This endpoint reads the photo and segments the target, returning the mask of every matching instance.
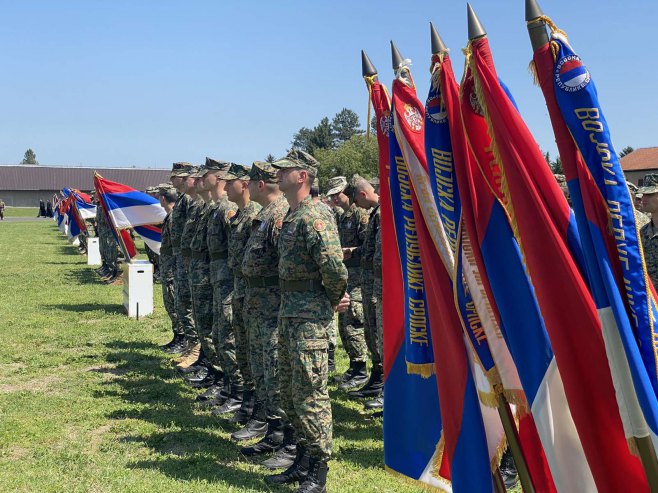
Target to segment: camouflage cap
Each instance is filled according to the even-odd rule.
[[[380,185],[380,182],[379,177],[375,176],[376,177],[373,177],[368,180],[371,185],[376,188],[376,187]]]
[[[314,176],[317,176],[317,167],[319,163],[315,158],[305,151],[293,149],[285,157],[274,162],[272,166],[279,169],[294,168],[304,169]]]
[[[250,171],[247,167],[235,163],[231,163],[229,170],[224,174],[224,179],[229,180],[233,180],[250,181]]]
[[[195,178],[199,176],[199,173],[202,167],[198,166],[192,166],[187,174],[183,175],[178,175],[180,176],[187,177],[191,177]],[[200,175],[201,176],[203,176],[203,174]]]
[[[172,184],[168,183],[160,183],[155,187],[160,194],[160,192],[169,191],[176,191],[176,189]]]
[[[143,191],[148,194],[153,194],[157,193],[158,189],[158,187],[156,186],[149,186]]]
[[[195,167],[191,163],[185,162],[176,162],[178,163],[173,163],[172,167],[171,176],[173,177],[175,176],[186,177],[190,175]]]
[[[191,176],[189,177],[198,178],[202,178],[206,173],[210,171],[205,164],[197,167],[197,172],[189,175]]]
[[[251,180],[257,181],[261,180],[268,183],[278,183],[277,174],[277,169],[273,167],[270,163],[265,162],[255,161],[249,171],[249,175]]]
[[[638,194],[639,188],[634,184],[628,181],[626,183],[628,188],[631,195],[635,195]]]
[[[658,174],[648,174],[644,177],[642,186],[639,188],[638,193],[643,194],[651,194],[658,193]]]
[[[332,177],[328,182],[328,190],[326,193],[327,196],[329,196],[343,192],[348,186],[347,178],[343,176]]]

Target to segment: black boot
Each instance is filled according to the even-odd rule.
[[[223,385],[220,383],[215,383],[209,387],[201,394],[197,396],[195,400],[198,402],[203,402],[214,401],[218,398],[221,393],[223,389]]]
[[[173,346],[169,349],[164,352],[166,352],[173,355],[181,355],[188,349],[189,345],[187,338],[183,335],[178,343]]]
[[[265,482],[269,484],[288,484],[297,482],[301,482],[305,480],[309,470],[309,457],[304,446],[298,445],[296,451],[295,459],[292,465],[287,469],[281,473],[273,475],[269,475],[265,477]]]
[[[178,344],[182,336],[179,335],[174,333],[173,336],[172,340],[167,343],[163,345],[159,346],[161,350],[167,351],[171,348]]]
[[[329,470],[327,462],[323,460],[311,457],[309,471],[307,477],[301,484],[296,493],[327,493],[326,486],[326,482],[328,470]]]
[[[229,421],[235,424],[245,425],[249,420],[253,412],[255,403],[255,390],[244,390],[243,396],[242,403],[240,407]]]
[[[266,419],[266,415],[264,407],[260,401],[256,401],[250,418],[243,428],[231,434],[231,438],[236,441],[244,441],[263,438],[268,430],[268,425]]]
[[[368,381],[368,377],[366,367],[366,362],[354,362],[353,364],[354,366],[353,371],[349,379],[344,381],[339,386],[339,390],[347,391],[359,387],[363,385]]]
[[[217,381],[221,381],[217,374],[213,368],[204,367],[196,373],[190,376],[185,377],[186,382],[192,387],[197,389],[210,387],[212,385]]]
[[[350,398],[374,398],[378,397],[382,394],[384,385],[383,373],[382,369],[373,369],[367,383],[361,389],[350,391],[348,394]]]
[[[338,383],[343,383],[351,379],[354,371],[354,368],[355,362],[351,361],[349,367],[346,371],[346,372],[339,376],[337,378]]]
[[[267,431],[264,437],[260,441],[253,445],[248,447],[243,447],[240,449],[240,453],[245,456],[251,456],[275,452],[281,448],[284,440],[284,424],[280,418],[276,418],[274,419],[268,419]]]
[[[212,415],[218,416],[229,413],[232,413],[240,409],[243,401],[243,388],[241,384],[231,384],[231,392],[227,400],[220,406],[212,410]]]
[[[364,409],[369,411],[374,410],[379,410],[383,409],[383,397],[378,397],[374,399],[369,401],[364,405]]]
[[[177,367],[177,370],[184,375],[186,375],[199,372],[203,367],[207,371],[210,366],[209,362],[206,358],[204,353],[203,348],[201,348],[198,355],[197,360],[190,365],[183,368]]]
[[[515,487],[518,481],[518,475],[516,466],[511,453],[510,449],[508,448],[503,455],[499,468],[503,481],[507,490],[511,489]]]
[[[335,360],[335,346],[332,344],[329,345],[328,356],[328,372],[331,373],[335,373],[336,369]]]
[[[281,448],[270,458],[262,462],[263,466],[269,469],[284,469],[290,467],[293,463],[295,461],[297,449],[295,444],[294,431],[293,427],[290,425],[285,425],[283,432],[283,442]]]

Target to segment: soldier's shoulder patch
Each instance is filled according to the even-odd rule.
[[[277,229],[281,229],[283,225],[283,219],[279,219],[275,221],[275,226]]]
[[[321,232],[325,230],[326,228],[326,223],[324,220],[320,219],[316,219],[313,223],[313,227],[317,232]]]
[[[232,219],[235,215],[237,213],[233,210],[228,210],[226,213],[226,219],[228,220]]]
[[[367,224],[369,221],[369,216],[366,214],[362,214],[360,220],[361,224]]]

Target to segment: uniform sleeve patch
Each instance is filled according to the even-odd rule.
[[[275,227],[278,229],[281,229],[283,225],[283,221],[282,219],[278,219],[275,223]]]
[[[233,217],[235,216],[236,212],[233,210],[229,210],[228,212],[227,210],[226,216],[227,220],[229,220]]]
[[[325,230],[326,228],[326,222],[320,219],[316,219],[313,224],[314,229],[318,232],[321,232]]]
[[[361,224],[367,224],[369,221],[369,217],[367,215],[363,214],[361,217]]]

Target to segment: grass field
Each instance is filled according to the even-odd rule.
[[[239,456],[236,445],[228,439],[234,428],[193,405],[195,395],[174,372],[169,358],[156,347],[169,339],[170,332],[162,305],[160,286],[155,285],[155,315],[137,320],[127,319],[122,310],[122,286],[103,286],[74,247],[69,246],[52,221],[25,223],[5,223],[0,231],[0,331],[0,492],[123,492],[214,492],[291,492],[293,488],[270,488],[261,481],[267,470]],[[329,475],[330,492],[418,492],[420,488],[384,472],[380,421],[364,420],[359,403],[351,402],[333,388],[335,454]],[[342,351],[338,363],[341,372],[348,364]]]
[[[36,217],[38,213],[39,209],[38,207],[24,207],[26,208],[18,207],[5,207],[5,217]]]

